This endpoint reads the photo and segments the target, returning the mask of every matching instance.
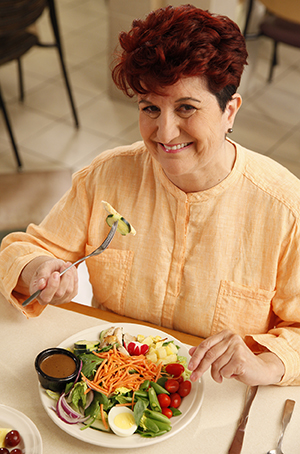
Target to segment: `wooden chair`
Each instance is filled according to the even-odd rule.
[[[300,0],[259,0],[266,8],[266,13],[259,25],[259,34],[254,36],[248,33],[248,29],[255,0],[248,0],[248,5],[246,19],[244,29],[244,35],[246,39],[261,36],[265,36],[273,40],[273,50],[268,80],[269,84],[272,80],[274,68],[278,63],[278,44],[283,43],[300,49]]]
[[[57,49],[67,91],[76,128],[79,127],[78,117],[65,64],[55,6],[55,0],[0,0],[0,66],[16,59],[18,66],[20,100],[23,101],[24,95],[23,75],[21,59],[33,46],[48,47],[54,47]],[[53,43],[45,43],[41,42],[37,34],[33,31],[31,27],[39,18],[43,14],[45,10],[48,10],[54,37]],[[18,151],[11,124],[0,87],[0,108],[3,113],[5,122],[11,141],[19,169],[23,166]]]

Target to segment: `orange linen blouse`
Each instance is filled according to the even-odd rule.
[[[26,233],[13,233],[3,240],[0,258],[0,290],[9,301],[29,317],[39,315],[44,308],[36,301],[24,309],[19,304],[26,298],[13,291],[24,266],[37,255],[51,255],[72,262],[94,250],[104,240],[109,228],[105,222],[106,214],[100,201],[106,200],[135,227],[137,234],[124,236],[116,234],[108,250],[86,261],[97,305],[120,314],[196,335],[205,338],[227,328],[241,335],[252,350],[256,352],[265,347],[279,356],[285,365],[286,372],[280,384],[300,384],[300,235],[299,231],[300,183],[289,171],[269,158],[250,151],[236,144],[236,162],[230,175],[215,187],[201,192],[186,194],[170,182],[157,162],[151,158],[142,141],[129,146],[121,147],[101,153],[91,164],[74,175],[72,187],[39,226],[30,224]]]

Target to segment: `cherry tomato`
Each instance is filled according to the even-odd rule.
[[[176,378],[176,381],[180,384],[184,381],[183,376],[179,376],[181,377]]]
[[[176,363],[170,363],[172,364],[168,364],[165,369],[167,373],[175,377],[180,377],[184,371],[184,367],[182,364]]]
[[[23,454],[22,450],[17,448],[16,448],[12,450],[11,449],[10,454]]]
[[[162,414],[163,414],[169,418],[170,419],[173,415],[172,410],[169,408],[163,407],[162,410]]]
[[[171,399],[169,395],[161,393],[162,394],[158,394],[157,396],[159,403],[162,408],[165,407],[169,407],[171,402]]]
[[[168,379],[165,384],[164,387],[168,392],[173,393],[177,392],[177,391],[179,388],[179,382],[174,379]]]
[[[191,383],[189,380],[187,380],[180,383],[178,391],[178,393],[181,397],[185,397],[190,393],[192,384]]]
[[[181,402],[181,398],[179,394],[177,393],[172,393],[170,397],[171,397],[171,402],[170,406],[176,408],[178,408],[180,406]]]
[[[9,450],[7,448],[1,447],[0,450],[0,454],[9,454]]]
[[[5,439],[5,447],[13,447],[17,446],[20,442],[20,436],[18,431],[16,430],[12,430],[6,434]]]

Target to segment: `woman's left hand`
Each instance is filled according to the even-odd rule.
[[[273,353],[269,351],[256,355],[250,350],[240,336],[228,330],[223,331],[204,340],[201,344],[196,347],[192,347],[189,352],[191,356],[188,368],[193,371],[190,377],[191,381],[197,381],[210,367],[212,377],[217,383],[222,383],[223,378],[234,378],[248,385],[266,385],[278,383],[284,374],[285,370],[283,362]]]

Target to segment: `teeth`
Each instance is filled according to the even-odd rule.
[[[185,143],[177,145],[173,146],[169,146],[165,145],[164,146],[167,151],[178,150],[182,148],[183,148],[188,145],[188,143]]]

